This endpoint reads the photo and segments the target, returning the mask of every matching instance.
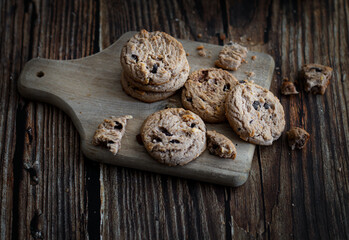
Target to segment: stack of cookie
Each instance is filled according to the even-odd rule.
[[[186,81],[189,74],[189,65],[186,57],[186,53],[181,43],[169,35],[163,32],[149,32],[142,30],[131,38],[123,48],[121,54],[120,59],[123,70],[121,81],[124,91],[129,95],[139,100],[146,102],[153,102],[165,99],[172,95],[183,86]]]

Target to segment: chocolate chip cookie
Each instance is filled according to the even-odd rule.
[[[148,32],[143,29],[131,38],[122,49],[120,57],[120,61],[124,71],[129,75],[133,77],[133,79],[143,84],[160,85],[170,81],[170,79],[179,74],[188,64],[185,51],[181,43],[171,36],[163,32],[155,31],[157,32]]]
[[[240,45],[239,44],[230,42],[226,45],[222,47],[224,48],[220,51],[218,58],[218,59],[215,63],[216,66],[224,69],[236,71],[246,57],[248,52],[247,48]]]
[[[189,65],[185,65],[183,70],[177,75],[172,77],[171,80],[163,84],[159,85],[142,84],[135,80],[134,80],[132,76],[125,74],[127,81],[132,85],[140,90],[148,91],[153,92],[172,92],[177,90],[181,88],[185,83],[188,77],[189,69]]]
[[[128,115],[121,117],[112,117],[104,120],[98,127],[93,138],[93,144],[107,147],[114,155],[117,154],[117,153],[121,146],[121,140],[125,133],[127,122],[128,119],[132,119],[132,116]]]
[[[145,102],[150,103],[162,100],[167,98],[175,94],[175,91],[171,92],[151,92],[142,90],[137,87],[133,86],[128,80],[127,76],[123,73],[122,72],[121,82],[123,89],[126,93],[132,97],[142,101]]]
[[[186,164],[198,157],[206,148],[206,126],[200,117],[190,111],[180,108],[171,108],[163,110],[154,113],[147,118],[143,124],[141,131],[141,134],[144,145],[149,154],[155,159],[161,163],[171,166],[182,165]]]
[[[305,89],[307,92],[311,92],[313,94],[324,94],[327,87],[329,85],[332,74],[332,68],[318,64],[304,64],[306,65],[302,66],[301,74],[304,79],[305,83]]]
[[[226,116],[232,129],[244,140],[259,145],[270,145],[281,136],[285,126],[284,111],[280,102],[270,91],[252,83],[241,84],[236,85],[226,99]]]
[[[222,134],[218,133],[215,131],[207,131],[207,147],[210,153],[214,155],[218,156],[222,158],[228,158],[235,159],[236,155],[236,149],[234,145],[231,140]]]
[[[207,69],[201,69],[191,73],[182,91],[182,102],[183,106],[199,115],[204,121],[212,123],[222,122],[225,121],[225,108],[224,104],[227,95],[236,84],[238,84],[238,80],[228,72],[224,70],[215,68],[211,68]]]

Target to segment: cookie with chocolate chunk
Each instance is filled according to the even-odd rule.
[[[306,144],[309,139],[310,135],[308,132],[301,128],[297,127],[292,127],[287,133],[288,141],[289,145],[293,151],[296,147],[298,149],[302,149]]]
[[[222,134],[219,133],[215,131],[207,131],[207,147],[210,153],[214,155],[218,156],[222,158],[228,158],[235,159],[236,155],[236,149],[234,145],[231,140]]]
[[[189,69],[189,65],[185,65],[183,70],[177,75],[172,77],[171,80],[163,84],[159,85],[142,84],[137,81],[131,76],[124,73],[125,76],[128,82],[133,86],[139,89],[140,90],[151,92],[161,93],[166,92],[172,92],[177,90],[181,88],[185,83],[188,77]]]
[[[146,91],[142,90],[137,87],[132,85],[128,80],[128,78],[125,74],[123,71],[121,79],[121,84],[123,88],[123,89],[127,94],[136,99],[140,100],[144,102],[150,103],[162,100],[167,98],[175,94],[175,91],[171,92],[154,92]]]
[[[184,165],[198,157],[206,148],[206,126],[200,117],[188,110],[181,108],[170,108],[156,112],[149,116],[145,121],[141,129],[141,134],[144,145],[149,154],[155,159],[161,163],[171,166]]]
[[[101,123],[96,131],[92,142],[94,145],[107,147],[114,155],[117,154],[117,153],[121,146],[121,140],[125,133],[127,122],[128,119],[132,119],[132,116],[128,115],[121,117],[116,117],[112,116],[111,118],[105,119],[104,119],[103,123]]]
[[[327,87],[329,85],[332,74],[333,69],[330,67],[318,64],[306,64],[302,66],[301,74],[305,82],[304,83],[305,89],[307,92],[311,92],[313,94],[324,94]]]
[[[128,75],[132,76],[135,81],[145,85],[159,85],[164,84],[171,80],[174,76],[178,76],[188,64],[185,51],[181,43],[171,36],[163,32],[157,31],[153,32],[149,32],[143,29],[132,37],[126,44],[121,51],[120,60],[123,69]],[[187,75],[190,74],[188,70]]]
[[[262,145],[270,145],[281,136],[285,126],[285,116],[283,108],[279,100],[268,90],[258,85],[250,83],[236,85],[226,99],[226,116],[232,129],[240,136],[240,138],[251,143]]]
[[[182,91],[182,103],[185,108],[190,110],[199,115],[204,121],[212,123],[222,122],[225,121],[225,108],[224,104],[227,95],[236,84],[238,84],[238,80],[228,72],[224,70],[215,68],[210,68],[208,69],[201,69],[191,73]]]
[[[236,43],[229,42],[228,44],[223,46],[223,48],[220,52],[218,58],[218,59],[215,63],[216,66],[224,69],[236,71],[241,64],[247,56],[248,51],[247,48],[240,45]]]

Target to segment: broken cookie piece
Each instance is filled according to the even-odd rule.
[[[298,127],[293,127],[285,134],[287,134],[289,146],[290,146],[293,151],[295,148],[302,149],[305,145],[309,139],[310,135],[310,134],[303,129]]]
[[[203,57],[207,55],[206,50],[203,45],[201,45],[197,47],[198,55]]]
[[[228,158],[235,159],[236,155],[236,149],[234,145],[229,138],[228,138],[222,134],[218,133],[215,131],[207,131],[207,147],[210,153],[214,155],[218,156],[222,158]]]
[[[304,64],[302,68],[301,73],[304,79],[305,83],[305,89],[307,92],[311,92],[313,94],[324,94],[326,89],[330,82],[330,77],[331,79],[333,69],[327,66],[325,66],[318,64]]]
[[[295,86],[293,82],[288,81],[284,81],[282,84],[281,89],[281,93],[284,95],[290,95],[299,94],[299,92],[297,91]]]
[[[216,66],[224,69],[236,71],[241,64],[243,62],[244,62],[248,52],[247,48],[240,45],[236,43],[229,42],[228,44],[223,47],[219,54],[218,59],[215,63]]]
[[[93,138],[93,144],[98,146],[104,146],[108,148],[115,155],[116,155],[121,146],[121,141],[123,136],[124,136],[128,118],[129,119],[132,119],[133,117],[129,115],[125,115],[127,116],[119,117],[112,117],[104,120],[98,127]]]

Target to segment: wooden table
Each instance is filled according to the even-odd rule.
[[[241,239],[247,238],[286,239],[349,239],[349,58],[349,4],[347,0],[327,1],[213,1],[102,1],[44,1],[40,0],[20,1],[0,1],[0,44],[1,67],[0,90],[1,94],[0,113],[0,239],[61,239],[65,238],[116,239]],[[218,44],[232,40],[240,42],[251,50],[265,52],[273,56],[277,65],[271,89],[280,99],[286,113],[286,130],[295,125],[303,127],[312,135],[306,149],[299,151],[290,151],[284,134],[272,147],[257,147],[254,157],[250,176],[246,184],[238,188],[232,188],[96,163],[87,159],[81,154],[78,133],[67,115],[51,105],[29,101],[20,97],[16,88],[18,77],[23,66],[30,58],[71,59],[87,56],[106,48],[126,31],[143,29],[162,30],[176,37]],[[294,81],[302,64],[312,62],[333,66],[334,72],[331,83],[323,97],[306,94],[302,89],[297,96],[281,96],[280,86],[284,77]]]

